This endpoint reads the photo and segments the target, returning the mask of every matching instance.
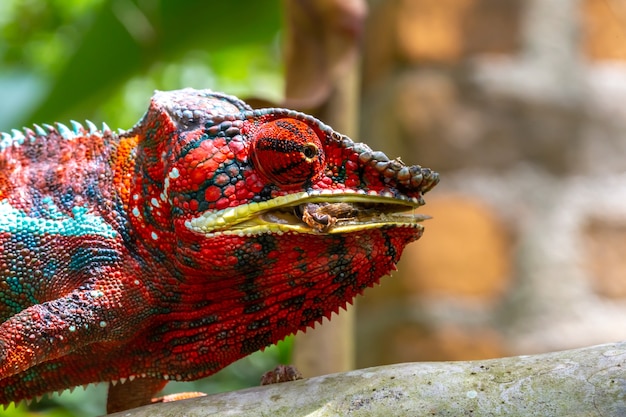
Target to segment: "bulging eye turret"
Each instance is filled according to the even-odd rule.
[[[323,172],[325,164],[325,157],[323,147],[319,137],[310,126],[303,122],[295,119],[284,118],[267,122],[261,125],[254,133],[252,138],[250,155],[255,168],[266,180],[280,186],[290,187],[302,185],[303,183],[317,179]]]

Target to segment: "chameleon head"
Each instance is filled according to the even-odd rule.
[[[212,279],[226,278],[239,295],[222,295],[243,299],[244,311],[262,311],[269,316],[279,311],[290,317],[290,324],[267,339],[259,336],[250,348],[257,348],[307,326],[336,310],[394,268],[404,247],[421,236],[423,229],[421,222],[429,217],[415,212],[424,203],[423,195],[438,183],[438,173],[416,165],[408,166],[336,132],[312,116],[290,110],[273,108],[253,110],[236,98],[208,92],[183,90],[154,96],[161,111],[157,128],[168,132],[169,143],[153,155],[163,161],[163,185],[154,195],[167,208],[176,242],[172,247],[183,276],[203,275]]]
[[[422,195],[438,183],[438,174],[421,166],[407,166],[398,159],[391,160],[381,152],[374,152],[365,144],[353,142],[311,116],[284,109],[263,109],[231,114],[212,115],[203,128],[180,135],[185,138],[184,153],[173,159],[165,186],[165,193],[176,210],[183,214],[185,228],[206,238],[225,236],[252,236],[264,234],[301,234],[319,237],[334,234],[354,233],[375,229],[408,228],[417,239],[423,230],[420,221],[429,218],[414,211],[424,203]]]

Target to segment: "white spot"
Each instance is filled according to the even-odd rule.
[[[105,321],[101,321],[99,324],[101,328],[103,328],[107,326],[107,322]]]
[[[98,298],[104,296],[104,293],[102,291],[98,290],[92,290],[91,292],[90,290],[90,295],[95,298]]]
[[[134,201],[135,199],[135,201],[139,200],[139,196],[138,194],[134,194],[132,197]]]
[[[135,207],[132,209],[132,213],[135,217],[139,217],[140,215],[140,213],[137,207]]]
[[[173,179],[174,179],[178,178],[180,174],[178,169],[177,168],[173,168],[170,172],[168,176]]]
[[[151,200],[151,204],[155,207],[160,207],[160,205],[157,199],[156,198],[152,198]]]
[[[158,235],[154,232],[151,232],[151,237],[153,240],[157,240],[158,239]]]
[[[69,326],[68,330],[71,332],[75,332],[76,331],[76,327],[74,325],[70,325],[72,326]]]
[[[140,283],[140,281],[139,280],[135,280],[132,282],[136,285],[139,285]]]
[[[468,398],[472,399],[477,397],[478,393],[474,390],[471,390],[466,393],[467,398]]]

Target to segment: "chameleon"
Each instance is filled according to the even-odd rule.
[[[410,166],[339,133],[310,115],[283,108],[253,109],[238,98],[209,90],[155,91],[146,113],[132,129],[113,131],[105,124],[99,129],[92,122],[32,126],[0,135],[0,404],[33,400],[47,393],[98,382],[109,382],[108,413],[149,403],[168,381],[186,381],[208,376],[236,360],[330,316],[395,269],[405,245],[421,237],[426,216],[415,212],[424,202],[423,195],[438,183],[438,173],[417,165]]]

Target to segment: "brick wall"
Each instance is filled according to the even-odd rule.
[[[394,156],[401,154],[405,162],[425,165],[442,173],[442,183],[429,195],[422,211],[433,216],[422,239],[408,248],[396,274],[359,301],[358,366],[404,361],[466,359],[539,352],[626,339],[626,237],[626,80],[626,2],[613,0],[372,0],[365,49],[362,139]]]

